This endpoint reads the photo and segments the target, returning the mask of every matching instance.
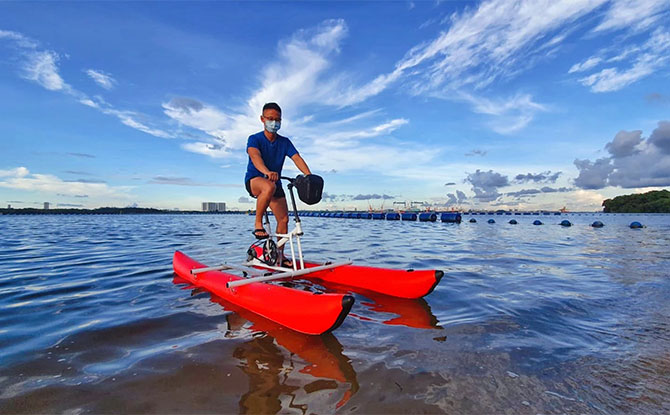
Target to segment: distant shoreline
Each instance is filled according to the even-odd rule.
[[[67,209],[48,209],[22,208],[0,209],[0,215],[91,215],[126,214],[217,214],[246,214],[246,211],[187,211],[169,210],[150,208],[141,208],[129,207],[125,208],[109,207],[102,207],[104,208],[88,209],[69,208]]]

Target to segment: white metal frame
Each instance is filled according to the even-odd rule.
[[[305,268],[301,242],[301,237],[303,234],[301,223],[298,214],[293,193],[292,179],[287,177],[281,178],[290,181],[288,186],[294,215],[295,227],[289,232],[285,234],[272,233],[268,212],[264,212],[265,219],[263,225],[270,238],[277,238],[276,244],[283,258],[283,248],[288,242],[291,252],[292,269],[279,266],[270,266],[255,258],[242,264],[241,266],[226,264],[210,267],[192,269],[191,272],[196,279],[198,274],[210,271],[214,271],[230,269],[238,270],[243,272],[244,276],[250,275],[253,277],[240,280],[227,282],[227,287],[231,288],[257,282],[261,282],[295,277],[315,272],[352,264],[352,261],[327,264],[309,268]],[[281,272],[267,275],[267,273],[254,267],[257,267]],[[301,264],[298,269],[297,263]],[[297,248],[297,258],[296,255],[296,246]],[[294,237],[296,241],[294,246]],[[281,263],[282,258],[279,258]]]

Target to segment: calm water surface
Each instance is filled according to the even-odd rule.
[[[173,251],[181,250],[204,263],[215,264],[227,260],[242,261],[251,237],[252,217],[235,215],[0,216],[0,413],[333,413],[527,413],[662,414],[670,409],[670,216],[573,214],[560,216],[493,216],[498,223],[487,225],[485,216],[476,216],[478,224],[406,223],[347,219],[303,218],[308,259],[352,259],[355,263],[396,268],[438,268],[447,273],[435,291],[424,299],[413,301],[368,294],[354,294],[357,302],[341,327],[325,336],[304,336],[225,303],[206,292],[194,290],[173,275],[171,263]],[[343,290],[295,282],[296,289]],[[626,226],[635,219],[648,227],[634,230]],[[602,230],[587,226],[596,219],[606,223]],[[576,225],[567,229],[556,225],[564,218]],[[546,223],[542,226],[530,225],[535,218]],[[521,222],[515,226],[506,223],[511,217]]]

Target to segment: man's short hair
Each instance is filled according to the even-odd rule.
[[[282,111],[280,107],[277,103],[273,102],[269,102],[271,103],[266,103],[263,107],[262,111],[264,114],[265,110],[266,110],[270,109],[278,111],[281,114]]]

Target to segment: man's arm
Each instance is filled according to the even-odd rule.
[[[291,158],[296,166],[303,174],[308,175],[312,173],[306,163],[300,155],[300,154],[296,153],[296,154],[291,157]]]
[[[273,172],[268,169],[265,165],[262,158],[261,153],[259,149],[254,147],[248,147],[247,152],[253,164],[259,171],[267,176],[272,182],[276,182],[279,178],[277,172]]]

